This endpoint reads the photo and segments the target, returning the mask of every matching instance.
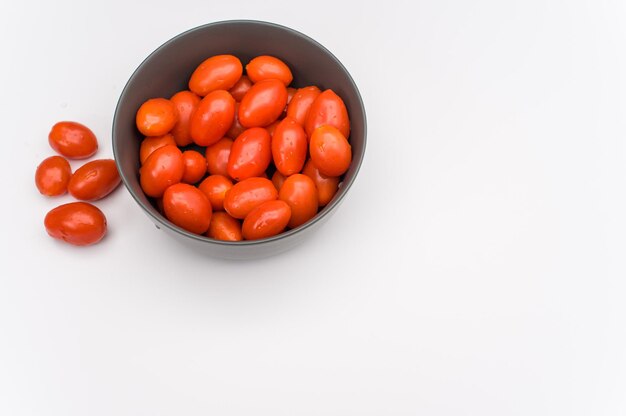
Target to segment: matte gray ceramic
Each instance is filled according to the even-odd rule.
[[[247,259],[265,257],[282,252],[296,245],[321,226],[339,206],[356,177],[363,159],[366,141],[366,119],[365,110],[357,87],[346,69],[328,50],[312,39],[289,28],[265,22],[236,20],[212,23],[189,30],[168,41],[146,58],[131,76],[121,95],[114,115],[112,136],[114,156],[124,184],[143,211],[147,214],[157,227],[184,243],[208,255],[233,259]],[[216,54],[233,54],[239,57],[244,65],[252,58],[259,55],[273,55],[283,60],[292,70],[294,77],[292,86],[299,87],[316,85],[323,89],[331,88],[345,101],[351,121],[350,141],[353,153],[353,161],[336,196],[314,219],[297,228],[263,240],[235,242],[223,242],[190,233],[174,225],[158,212],[142,191],[138,180],[139,164],[139,148],[142,137],[135,127],[135,114],[140,105],[149,98],[160,97],[169,97],[179,90],[186,89],[188,80],[194,69],[205,59]]]

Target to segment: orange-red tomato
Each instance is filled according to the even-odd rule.
[[[214,211],[222,211],[224,208],[224,201],[226,194],[233,186],[232,181],[223,175],[211,175],[203,180],[197,188],[204,193],[209,200]]]
[[[142,142],[140,146],[140,161],[143,165],[147,159],[150,155],[153,152],[157,149],[166,145],[176,145],[176,142],[174,138],[171,134],[167,134],[162,136],[146,137]]]
[[[278,171],[275,171],[271,179],[271,180],[278,192],[281,188],[284,183],[285,179],[286,179],[284,175],[282,174],[277,170]]]
[[[278,120],[264,128],[267,130],[271,137],[273,137],[275,130],[279,123],[280,125],[280,120]]]
[[[56,196],[65,194],[67,190],[67,185],[72,174],[69,162],[64,158],[60,156],[51,156],[42,161],[37,167],[35,177],[35,183],[40,193],[46,196]]]
[[[55,124],[49,133],[49,144],[55,151],[64,156],[71,159],[82,159],[90,157],[95,154],[98,148],[97,140],[93,132],[88,128],[80,123],[68,121],[63,121]]]
[[[288,224],[290,228],[294,228],[308,221],[316,215],[318,208],[318,196],[316,187],[312,179],[305,175],[301,174],[295,174],[286,178],[284,183],[279,192],[279,199],[286,202],[291,207],[291,217]]]
[[[309,159],[305,165],[302,173],[312,179],[316,186],[318,195],[318,202],[320,207],[327,205],[332,199],[338,190],[339,178],[325,175],[319,171],[319,170],[315,165],[312,160]]]
[[[252,87],[252,83],[248,77],[249,76],[243,75],[235,84],[229,91],[233,97],[239,103],[247,91]]]
[[[304,125],[305,130],[310,140],[315,129],[320,126],[329,125],[337,128],[342,133],[344,137],[348,138],[350,131],[350,124],[347,110],[342,99],[336,94],[332,90],[328,89],[321,93],[317,97],[313,102],[307,114]]]
[[[191,77],[189,83],[189,89],[200,96],[205,96],[215,90],[227,90],[233,87],[240,78],[243,71],[243,67],[239,59],[232,55],[217,55],[209,58],[204,61],[196,68]]]
[[[239,121],[238,110],[240,105],[237,101],[235,104],[235,114],[233,122],[226,134],[227,137],[234,139],[240,135],[245,129],[246,128],[242,126]]]
[[[234,140],[230,153],[227,170],[230,177],[238,181],[252,177],[261,175],[268,167],[271,161],[271,137],[265,128],[255,127],[246,130]]]
[[[190,232],[198,234],[203,234],[208,230],[212,215],[212,209],[209,201],[205,194],[195,187],[191,185],[183,183],[179,183],[171,186],[166,189],[163,195],[163,206],[166,217],[174,224]]]
[[[292,118],[297,121],[300,125],[304,125],[308,113],[311,106],[315,100],[321,93],[320,89],[316,86],[309,86],[297,90],[287,107],[287,116]]]
[[[49,211],[45,218],[44,223],[47,233],[53,238],[62,240],[72,245],[83,246],[94,244],[100,241],[106,233],[107,227],[106,217],[99,209],[91,204],[84,202],[74,202],[59,206]]]
[[[181,151],[175,145],[167,145],[156,150],[151,154],[143,165],[140,170],[140,183],[142,188],[146,195],[157,198],[162,196],[165,191],[168,187],[181,181],[185,167]]]
[[[92,201],[100,199],[111,193],[120,183],[121,179],[114,160],[110,159],[100,159],[91,161],[85,164],[75,171],[68,184],[68,191],[76,199],[87,201]]]
[[[262,127],[267,126],[276,120],[282,113],[287,102],[287,91],[285,85],[280,81],[276,79],[266,79],[254,84],[244,96],[239,107],[239,122],[245,127]]]
[[[207,162],[207,169],[210,175],[228,175],[227,168],[229,158],[233,142],[234,141],[228,138],[224,138],[216,143],[206,148],[205,155]]]
[[[290,220],[291,210],[288,204],[280,200],[264,202],[255,208],[245,217],[242,228],[243,237],[247,240],[253,240],[271,237],[278,234],[284,230]]]
[[[253,177],[242,181],[234,185],[226,194],[224,202],[224,208],[229,214],[235,218],[243,219],[249,214],[252,209],[265,202],[277,199],[278,193],[275,187],[269,179]]]
[[[288,97],[287,102],[288,105],[292,99],[297,91],[297,89],[296,88],[288,87],[287,90]],[[286,112],[286,109],[285,110]]]
[[[196,110],[201,98],[190,91],[180,91],[171,97],[170,101],[175,105],[178,115],[178,120],[172,129],[171,132],[178,146],[186,146],[192,143],[192,139],[190,133],[190,126],[191,118]]]
[[[313,161],[318,168],[320,172],[328,176],[340,176],[348,170],[351,162],[351,147],[344,135],[336,128],[330,125],[327,125],[316,128],[310,140],[310,154]]]
[[[205,235],[218,240],[229,241],[239,241],[243,240],[240,222],[225,212],[214,212],[209,227],[209,228]]]
[[[278,171],[284,175],[288,176],[301,171],[306,160],[308,147],[306,135],[301,125],[291,118],[287,117],[280,122],[275,131],[271,141],[271,149],[274,162]]]
[[[281,81],[287,87],[293,79],[291,71],[287,65],[281,60],[272,56],[265,55],[263,56],[259,56],[251,60],[246,66],[246,72],[251,81],[254,83],[264,80],[271,79],[276,79]]]
[[[199,104],[196,111],[191,119],[190,132],[192,138],[195,143],[201,146],[209,146],[222,139],[233,123],[234,119],[235,101],[228,91],[221,90],[217,90],[210,93],[203,98]]]
[[[139,131],[145,136],[161,136],[170,132],[178,120],[178,113],[175,105],[171,101],[163,98],[150,99],[143,103],[137,112],[136,117],[136,124]]]
[[[207,164],[206,160],[204,156],[198,152],[193,150],[187,150],[182,153],[183,160],[185,167],[181,181],[185,183],[193,184],[201,180],[204,176],[207,170]]]

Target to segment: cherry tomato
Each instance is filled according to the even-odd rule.
[[[37,167],[35,177],[35,183],[40,193],[46,196],[57,196],[65,194],[67,190],[67,185],[72,174],[69,162],[64,158],[60,156],[51,156],[42,161]]]
[[[238,181],[252,177],[261,175],[268,167],[271,161],[271,137],[265,128],[255,127],[246,130],[234,140],[230,153],[227,170],[230,177]]]
[[[209,201],[205,194],[195,187],[191,185],[182,183],[178,183],[168,187],[163,194],[163,206],[166,217],[174,224],[190,232],[198,234],[203,234],[208,230],[212,215],[212,209]]]
[[[226,177],[222,175],[211,175],[203,180],[197,188],[204,193],[209,200],[214,211],[222,211],[224,208],[224,200],[228,191],[233,187],[233,183]]]
[[[267,126],[276,120],[282,113],[285,107],[287,100],[287,91],[284,85],[281,81],[274,79],[269,79],[260,81],[252,86],[242,99],[239,109],[239,121],[245,127],[262,127]]]
[[[316,186],[318,195],[318,201],[320,208],[326,205],[331,201],[338,189],[339,177],[333,177],[322,174],[310,158],[305,165],[302,173],[312,179]]]
[[[284,183],[285,179],[286,179],[284,175],[282,174],[277,170],[276,170],[273,175],[271,180],[278,192],[281,188]]]
[[[225,212],[214,212],[206,236],[219,240],[228,241],[239,241],[243,240],[240,222]]]
[[[244,219],[253,208],[265,202],[277,199],[278,193],[271,181],[265,178],[261,178],[253,177],[242,181],[234,185],[226,194],[224,202],[224,208],[229,214],[235,218]]]
[[[306,160],[308,147],[306,135],[302,127],[294,120],[290,118],[284,118],[277,127],[271,141],[271,147],[274,163],[276,167],[283,175],[288,176],[301,171]]]
[[[295,174],[286,178],[284,183],[279,192],[279,199],[286,202],[291,207],[291,217],[288,224],[290,228],[294,228],[308,221],[316,215],[318,208],[318,199],[317,190],[312,179],[305,175],[301,174]]]
[[[280,124],[280,120],[278,120],[264,128],[267,130],[271,137],[273,137],[275,131],[277,126]]]
[[[199,104],[191,120],[190,131],[193,141],[200,146],[209,146],[220,140],[229,129],[234,120],[235,102],[231,95],[227,91],[221,90],[217,90],[210,93],[203,98]]]
[[[185,167],[181,151],[175,145],[167,145],[156,150],[151,154],[143,165],[140,170],[140,183],[142,188],[146,195],[157,198],[162,196],[165,191],[168,187],[181,181]]]
[[[285,87],[289,85],[293,79],[291,71],[287,65],[281,60],[272,56],[265,55],[263,56],[259,56],[251,60],[246,66],[246,72],[251,81],[254,83],[264,80],[271,79],[276,79],[281,81]]]
[[[191,119],[201,99],[195,93],[188,91],[180,91],[171,97],[170,101],[175,105],[178,115],[178,120],[172,129],[171,132],[178,146],[186,146],[192,143],[192,139],[190,133],[190,125]]]
[[[242,228],[243,237],[247,240],[253,240],[271,237],[278,234],[284,230],[290,220],[291,210],[288,204],[280,200],[276,200],[263,203],[255,208],[245,217]]]
[[[288,98],[287,100],[287,104],[289,104],[292,99],[297,91],[297,89],[295,88],[290,87],[288,88],[287,89]],[[286,112],[286,107],[285,110]]]
[[[141,105],[136,115],[136,124],[139,131],[145,136],[161,136],[170,132],[178,120],[178,113],[175,105],[171,101],[164,98],[155,98],[148,100]]]
[[[348,170],[351,162],[351,147],[344,135],[336,128],[330,125],[327,125],[316,128],[310,140],[310,154],[313,161],[318,168],[320,172],[328,176],[340,176]]]
[[[49,144],[55,151],[67,158],[74,159],[82,159],[90,157],[95,154],[98,148],[97,140],[93,132],[88,128],[80,123],[68,121],[63,121],[55,124],[52,128],[49,134]]]
[[[73,202],[56,207],[47,213],[44,223],[47,233],[53,238],[62,240],[72,245],[83,246],[94,244],[100,241],[106,233],[107,227],[107,223],[106,218],[100,209],[91,204],[84,202]]]
[[[206,160],[204,156],[198,152],[193,150],[187,150],[182,153],[183,160],[185,167],[183,175],[181,181],[185,183],[193,184],[201,180],[204,176],[207,170],[207,164]]]
[[[239,103],[247,91],[252,87],[252,83],[248,77],[249,76],[243,75],[235,84],[229,91],[233,97]]]
[[[200,96],[205,96],[216,90],[227,90],[233,87],[240,78],[243,71],[243,67],[239,59],[232,55],[217,55],[209,58],[204,61],[196,68],[191,77],[189,83],[189,89]]]
[[[227,167],[233,141],[228,138],[224,138],[216,143],[206,148],[205,156],[207,161],[207,166],[209,174],[214,175],[218,174],[228,176]]]
[[[91,161],[85,164],[75,171],[68,184],[68,191],[76,199],[87,201],[92,201],[100,199],[111,193],[120,183],[121,179],[114,160],[110,159],[100,159]]]
[[[246,128],[242,126],[239,121],[238,110],[240,105],[237,101],[235,104],[235,114],[233,122],[226,134],[227,137],[234,139],[240,135],[245,129]]]
[[[317,97],[313,102],[309,110],[305,120],[304,127],[308,137],[311,138],[314,130],[318,127],[325,125],[329,125],[337,128],[342,133],[344,137],[348,138],[350,131],[350,124],[347,110],[344,103],[340,97],[329,89],[321,93]]]
[[[142,142],[140,146],[140,161],[143,165],[147,159],[150,155],[153,152],[157,149],[166,145],[177,145],[174,138],[171,134],[167,134],[162,136],[146,137]]]
[[[311,106],[315,100],[321,93],[320,89],[316,86],[309,86],[297,90],[287,107],[287,116],[292,118],[301,125],[304,125],[308,113]]]

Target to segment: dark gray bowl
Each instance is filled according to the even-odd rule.
[[[363,159],[366,141],[366,118],[364,106],[356,85],[346,69],[328,50],[312,39],[287,27],[265,22],[236,20],[209,24],[192,29],[175,37],[164,44],[146,58],[131,76],[120,97],[114,115],[112,136],[114,156],[124,184],[140,207],[148,215],[158,228],[164,230],[178,240],[206,254],[224,258],[237,259],[261,258],[282,252],[296,245],[321,226],[338,207],[355,180]],[[276,56],[288,64],[294,75],[292,86],[299,87],[315,84],[322,89],[331,88],[345,101],[351,121],[351,133],[350,138],[353,154],[353,161],[336,196],[318,215],[306,224],[273,237],[261,240],[236,242],[223,242],[190,233],[173,224],[160,214],[143,192],[139,183],[139,148],[142,137],[135,127],[135,114],[140,105],[149,98],[160,97],[169,97],[179,90],[186,89],[189,77],[198,64],[208,57],[218,54],[233,54],[239,57],[244,65],[253,57],[266,54]]]

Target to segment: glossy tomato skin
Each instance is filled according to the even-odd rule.
[[[206,148],[205,155],[207,162],[207,169],[210,175],[221,175],[228,176],[227,166],[233,142],[230,138],[223,138],[216,143]]]
[[[301,174],[295,174],[286,178],[284,183],[279,192],[279,199],[287,203],[291,209],[291,217],[288,224],[291,229],[307,222],[317,214],[318,206],[318,196],[316,187],[312,179],[305,175]]]
[[[148,158],[144,164],[140,169],[140,183],[143,190],[146,195],[156,198],[161,197],[167,188],[172,185],[180,182],[183,176],[185,167],[181,151],[175,145],[167,145],[154,151]]]
[[[211,175],[203,180],[197,188],[204,193],[209,200],[214,211],[224,211],[224,201],[227,193],[233,186],[232,181],[223,175]]]
[[[240,122],[239,121],[238,111],[239,109],[240,103],[236,102],[235,105],[235,113],[233,122],[226,134],[227,137],[234,139],[238,137],[246,128],[242,126]]]
[[[121,179],[114,160],[110,159],[100,159],[91,161],[85,164],[75,171],[70,180],[68,186],[69,193],[76,199],[86,201],[94,201],[103,198],[115,190],[120,183]]]
[[[171,96],[170,101],[175,105],[178,116],[178,120],[172,129],[171,133],[177,145],[182,147],[191,144],[193,141],[190,134],[190,127],[191,119],[196,110],[201,98],[191,91],[181,91]]]
[[[283,113],[288,97],[286,88],[281,81],[274,79],[267,79],[254,84],[242,99],[239,109],[239,121],[243,126],[248,128],[255,127],[265,127],[277,120],[279,116]]]
[[[329,125],[337,128],[342,133],[344,137],[348,138],[350,133],[350,123],[347,110],[342,99],[336,94],[332,90],[328,89],[318,95],[312,104],[307,114],[304,125],[305,130],[310,140],[315,129],[320,126]]]
[[[276,79],[281,81],[285,87],[289,85],[293,79],[293,76],[288,66],[281,60],[275,57],[267,55],[263,55],[252,59],[246,66],[246,72],[251,81],[254,83],[264,80],[271,79]]]
[[[258,127],[245,130],[242,134],[235,139],[232,146],[227,167],[228,175],[235,180],[238,181],[263,174],[268,167],[271,161],[271,138],[266,129]]]
[[[305,120],[310,108],[315,100],[321,93],[320,89],[316,86],[310,86],[298,89],[290,101],[287,107],[287,116],[293,119],[301,125],[304,126]]]
[[[288,204],[280,200],[269,201],[259,205],[255,208],[245,217],[242,228],[242,233],[245,240],[254,240],[271,237],[280,233],[284,230],[290,220],[291,210]]]
[[[167,134],[162,136],[148,137],[144,138],[140,146],[140,161],[143,165],[152,152],[161,147],[168,145],[176,145],[176,142],[174,138],[171,134]]]
[[[280,120],[278,120],[265,127],[266,131],[267,130],[272,138],[277,127],[280,123]]]
[[[214,212],[211,221],[209,228],[205,235],[208,237],[218,240],[227,241],[239,241],[243,240],[240,221],[232,217],[225,212]]]
[[[136,117],[136,124],[139,131],[145,136],[161,136],[170,132],[178,120],[178,113],[175,105],[171,101],[164,98],[152,98],[143,103],[137,112]]]
[[[253,177],[235,184],[226,194],[224,201],[224,209],[234,218],[242,219],[246,217],[252,209],[266,201],[277,200],[278,193],[275,187],[269,179]]]
[[[285,176],[288,176],[301,171],[304,165],[307,156],[308,144],[305,132],[301,125],[291,118],[287,117],[280,122],[276,128],[271,141],[271,149],[274,163],[278,171]]]
[[[47,213],[44,223],[47,233],[52,237],[77,246],[84,246],[94,244],[100,241],[106,233],[107,227],[106,217],[98,208],[91,204],[84,202],[73,202],[56,207]]]
[[[233,97],[239,103],[243,97],[252,86],[252,82],[247,75],[242,75],[238,81],[235,84],[229,91]]]
[[[329,203],[337,192],[339,183],[339,177],[333,177],[322,174],[316,166],[313,161],[309,159],[306,163],[302,172],[313,180],[317,189],[319,206],[322,207]]]
[[[296,88],[288,87],[287,90],[288,97],[287,101],[287,105],[290,103],[295,94],[296,94],[297,90]],[[285,110],[286,112],[286,107]]]
[[[208,198],[197,188],[191,185],[183,183],[179,183],[171,186],[166,189],[163,195],[163,206],[166,217],[174,224],[190,232],[197,234],[203,234],[208,230],[212,215],[212,209]]]
[[[227,91],[221,90],[216,90],[205,96],[201,101],[192,117],[190,127],[190,133],[193,140],[197,145],[204,146],[209,146],[215,143],[221,139],[229,129],[234,120],[235,102],[231,95]]]
[[[202,62],[195,70],[192,74],[189,83],[189,89],[199,96],[205,96],[216,90],[227,90],[233,87],[240,78],[243,71],[243,67],[239,59],[232,55],[217,55],[209,58]]]
[[[88,128],[80,123],[69,121],[63,121],[55,124],[49,133],[49,144],[54,150],[63,156],[70,159],[82,159],[90,157],[95,154],[98,148],[97,140],[93,132]]]
[[[279,191],[280,193],[280,190],[285,180],[286,179],[284,175],[279,172],[281,171],[276,170],[272,176],[271,180],[278,192]]]
[[[350,166],[352,154],[350,145],[345,137],[339,130],[332,126],[327,125],[316,128],[310,140],[310,156],[320,172],[328,176],[339,176],[346,172]]]
[[[207,164],[206,160],[204,156],[198,152],[193,150],[187,150],[182,153],[183,161],[185,166],[182,179],[181,180],[182,182],[190,184],[194,184],[201,180],[206,173],[207,169]]]
[[[40,193],[46,196],[57,196],[65,194],[67,191],[67,186],[72,174],[69,162],[64,158],[60,156],[52,156],[43,160],[37,167],[35,177],[35,183]]]

